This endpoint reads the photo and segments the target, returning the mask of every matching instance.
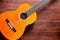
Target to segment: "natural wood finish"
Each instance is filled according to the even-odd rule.
[[[53,0],[53,2],[47,6],[46,7],[43,11],[40,11],[40,9],[37,10],[37,13],[38,17],[36,23],[35,22],[31,29],[29,28],[28,27],[29,31],[26,30],[24,34],[19,40],[59,40],[60,38],[60,0]],[[37,1],[33,1],[29,0],[31,1],[27,0],[26,1],[24,0],[20,1],[22,0],[1,0],[0,3],[0,13],[4,12],[5,11],[16,10],[18,6],[22,4],[23,3],[27,3],[33,6],[39,2],[40,1],[35,0]]]

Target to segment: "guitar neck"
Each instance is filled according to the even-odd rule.
[[[43,0],[36,5],[27,11],[26,12],[28,16],[38,9],[39,8],[40,8],[49,2],[51,0]]]

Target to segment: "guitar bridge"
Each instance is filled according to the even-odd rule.
[[[11,22],[7,19],[5,20],[8,25],[12,31],[13,30],[15,33],[16,31],[14,27]]]

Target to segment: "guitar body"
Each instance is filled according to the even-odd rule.
[[[21,20],[20,15],[20,13],[24,12],[30,9],[31,7],[31,6],[27,4],[24,4],[20,5],[16,11],[8,11],[1,14],[0,15],[0,31],[4,36],[6,38],[10,40],[16,40],[20,38],[23,34],[25,30],[26,26],[27,26],[35,22],[37,18],[36,13],[37,12],[33,12],[30,16],[28,16],[26,20]],[[15,32],[12,30],[11,29],[7,24],[6,19],[8,19],[12,24],[16,30]]]

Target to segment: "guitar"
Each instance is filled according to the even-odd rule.
[[[43,0],[43,1],[36,5],[37,6],[32,7],[28,4],[23,4],[18,7],[17,10],[13,11],[8,11],[1,14],[0,15],[0,31],[4,36],[6,38],[10,40],[16,40],[20,38],[23,34],[27,25],[29,25],[35,22],[37,18],[37,15],[35,11],[40,7],[42,7],[46,2],[47,4],[48,0]]]

